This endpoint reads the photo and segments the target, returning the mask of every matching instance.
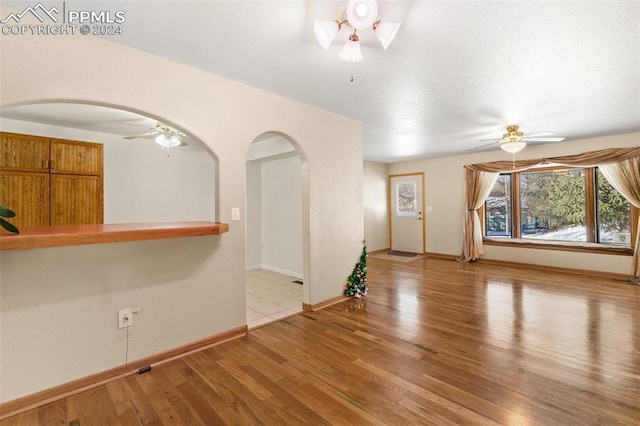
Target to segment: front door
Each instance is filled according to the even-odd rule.
[[[397,251],[416,253],[424,254],[424,252],[423,189],[424,173],[419,174],[399,175],[391,175],[389,188],[390,192],[391,222],[391,249]]]

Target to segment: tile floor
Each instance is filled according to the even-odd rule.
[[[258,326],[302,311],[302,297],[303,285],[294,283],[295,278],[267,270],[260,269],[246,272],[247,306],[247,324],[250,329]]]

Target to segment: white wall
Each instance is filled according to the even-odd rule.
[[[0,374],[0,392],[4,401],[125,364],[127,331],[117,328],[117,309],[141,307],[142,311],[133,318],[134,324],[129,330],[129,360],[135,360],[236,327],[244,322],[244,313],[241,306],[228,306],[238,298],[231,289],[232,282],[229,272],[219,267],[212,261],[224,247],[224,236],[210,236],[163,240],[1,252],[0,259]]]
[[[265,269],[303,279],[303,235],[302,164],[292,145],[281,137],[278,136],[252,143],[247,153],[247,176],[247,269]]]
[[[258,138],[258,139],[249,146],[246,157],[247,161],[251,161],[263,159],[276,156],[291,154],[295,154],[295,148],[289,141],[278,135],[271,135],[267,134]]]
[[[426,188],[425,186],[426,207],[432,207],[432,211],[426,211],[424,217],[426,221],[426,252],[455,255],[461,254],[462,239],[464,175],[463,166],[468,164],[500,160],[509,160],[511,156],[498,149],[489,152],[392,164],[388,168],[390,174],[425,172]],[[486,254],[485,258],[549,266],[600,271],[626,274],[630,272],[631,258],[626,256],[569,252],[563,251],[493,246],[485,246]],[[583,152],[607,148],[640,146],[640,133],[629,134],[579,140],[550,144],[529,145],[517,155],[517,159],[529,159],[576,154]]]
[[[388,166],[384,164],[364,161],[363,189],[363,199],[365,215],[364,232],[368,251],[375,251],[389,248],[389,224],[388,201]]]
[[[218,194],[220,221],[230,223],[230,232],[219,236],[127,243],[0,252],[0,401],[7,401],[75,379],[122,365],[126,345],[125,330],[116,329],[117,309],[140,306],[142,310],[130,331],[129,345],[131,361],[245,325],[245,221],[230,222],[230,208],[239,206],[243,220],[245,209],[246,152],[250,142],[267,131],[280,131],[298,144],[303,173],[304,302],[314,304],[340,296],[347,277],[359,257],[363,235],[362,176],[362,125],[352,120],[105,40],[86,36],[12,36],[1,39],[0,106],[45,101],[77,101],[120,107],[175,125],[206,144],[218,159]]]
[[[296,156],[262,162],[262,177],[261,181],[262,189],[262,268],[274,271],[298,278],[303,278],[302,263],[302,187],[300,159]]]
[[[171,149],[168,157],[153,141],[143,140],[136,144],[126,143],[131,141],[120,140],[105,145],[105,223],[184,221],[194,220],[215,221],[216,178],[215,161],[208,152],[202,149],[190,149],[196,142],[191,140],[191,145]]]
[[[104,152],[104,223],[133,223],[179,221],[215,221],[215,161],[208,152],[195,141],[184,147],[171,149],[169,158],[152,139],[126,140],[116,135],[8,119],[0,119],[0,130],[10,132],[49,137],[102,143]]]
[[[246,266],[247,270],[258,269],[262,268],[262,166],[260,161],[248,161],[246,170],[247,174],[246,189]]]

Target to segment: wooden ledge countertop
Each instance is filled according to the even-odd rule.
[[[0,229],[0,250],[12,250],[94,244],[176,238],[222,234],[229,231],[229,225],[225,223],[198,221],[192,222],[138,223],[61,226],[22,228],[19,234],[12,234]]]

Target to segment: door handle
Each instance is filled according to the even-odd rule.
[[[422,217],[418,217],[417,220],[422,220]]]

